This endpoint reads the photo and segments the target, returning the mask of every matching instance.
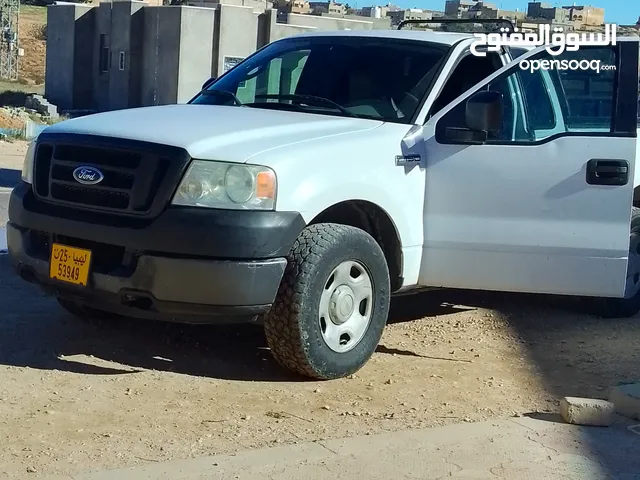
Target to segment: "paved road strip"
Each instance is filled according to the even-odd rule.
[[[471,424],[461,424],[426,429],[316,442],[242,452],[232,455],[222,455],[158,463],[150,462],[144,465],[111,470],[79,472],[69,476],[49,476],[43,480],[205,480],[238,478],[249,480],[302,478],[352,480],[364,478],[421,478],[427,480],[455,476],[470,478],[520,479],[531,478],[549,480],[561,477],[594,480],[612,476],[616,478],[634,478],[639,464],[635,439],[626,432],[624,419],[618,419],[617,425],[608,429],[596,429],[565,424],[554,418],[548,421],[524,417]]]

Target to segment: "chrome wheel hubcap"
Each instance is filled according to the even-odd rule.
[[[344,353],[352,349],[362,340],[369,326],[373,305],[373,288],[371,278],[365,267],[357,261],[346,261],[339,264],[332,272],[326,282],[320,299],[319,318],[319,324],[323,339],[330,349],[339,353]]]

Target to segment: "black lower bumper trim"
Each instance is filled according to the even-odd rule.
[[[268,310],[275,298],[286,264],[286,258],[247,261],[174,258],[143,254],[138,258],[133,271],[120,274],[91,273],[89,287],[76,287],[49,278],[49,261],[30,252],[29,231],[9,222],[7,226],[8,247],[10,260],[19,275],[26,280],[40,285],[49,293],[100,309],[127,316],[193,323],[208,323],[225,321],[232,317],[242,317],[248,320]]]
[[[267,259],[286,256],[295,240],[306,224],[299,212],[251,211],[215,209],[192,207],[170,207],[154,219],[122,216],[69,208],[40,201],[35,197],[29,184],[22,182],[11,193],[9,208],[9,218],[14,224],[24,228],[101,243],[128,249],[162,254],[231,259]]]

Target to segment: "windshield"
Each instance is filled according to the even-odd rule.
[[[408,41],[385,38],[346,37],[309,37],[287,39],[270,44],[222,76],[190,102],[196,104],[231,105],[278,109],[344,116],[353,116],[399,123],[411,123],[447,52],[449,47],[425,42]]]

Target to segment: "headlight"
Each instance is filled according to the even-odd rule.
[[[207,207],[212,208],[240,209],[253,210],[271,210],[275,209],[276,193],[276,175],[269,167],[208,161],[193,160],[182,180],[172,201],[174,205]]]
[[[22,172],[21,177],[24,182],[31,184],[33,183],[33,176],[35,153],[35,141],[30,142],[23,162]]]

